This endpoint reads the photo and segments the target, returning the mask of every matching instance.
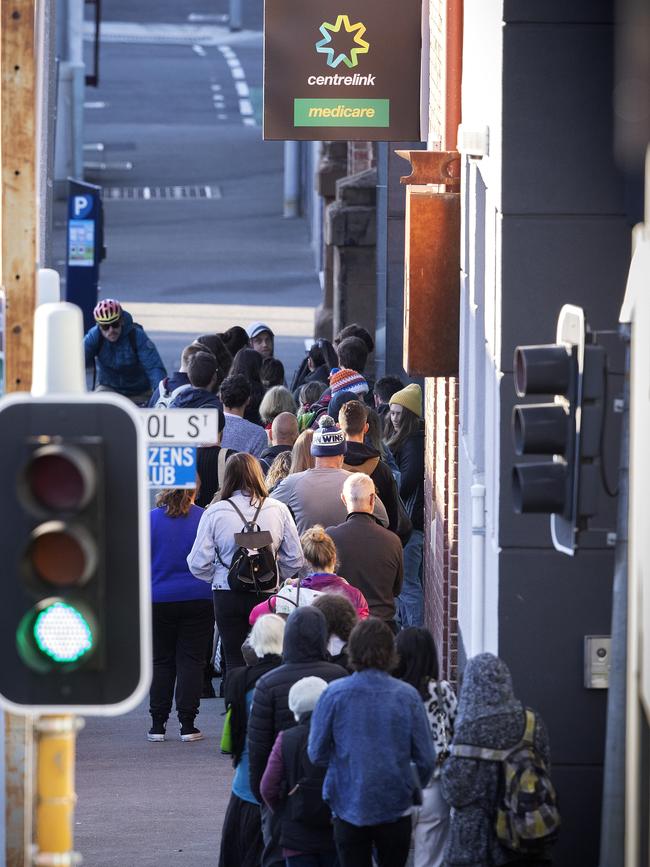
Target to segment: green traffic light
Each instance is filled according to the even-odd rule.
[[[63,670],[76,667],[80,663],[96,649],[96,631],[91,616],[74,605],[57,598],[50,598],[42,601],[24,616],[19,626],[17,636],[17,644],[19,652],[24,661],[34,670],[43,673],[59,668]]]
[[[69,604],[61,602],[56,602],[39,613],[34,623],[33,632],[36,643],[40,651],[57,663],[68,663],[75,662],[92,650],[94,642],[91,628],[81,612]]]

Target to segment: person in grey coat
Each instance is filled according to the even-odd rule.
[[[444,763],[441,776],[443,796],[452,809],[449,834],[445,856],[445,867],[499,867],[506,864],[510,867],[540,867],[551,863],[550,846],[523,857],[506,849],[498,841],[495,831],[496,812],[499,800],[501,766],[497,762],[457,757],[452,755]],[[492,749],[506,749],[516,746],[523,736],[525,725],[525,707],[514,695],[510,672],[505,662],[490,653],[482,653],[469,660],[464,671],[452,744],[464,744]],[[550,772],[550,752],[546,727],[536,713],[535,745]]]

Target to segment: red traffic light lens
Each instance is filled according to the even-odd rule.
[[[37,578],[46,583],[62,590],[68,587],[78,586],[84,583],[94,570],[96,564],[95,547],[92,541],[81,528],[70,527],[60,522],[49,522],[38,527],[33,533],[28,555],[33,572]]]
[[[25,473],[28,490],[37,505],[50,511],[78,511],[86,505],[94,491],[94,470],[91,462],[83,451],[73,447],[51,445],[39,449],[33,454]]]

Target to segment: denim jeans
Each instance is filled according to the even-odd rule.
[[[398,609],[399,619],[402,627],[411,626],[422,626],[424,621],[422,573],[423,553],[423,542],[424,536],[423,531],[414,529],[408,542],[403,550],[404,564],[404,580],[402,590],[398,598]]]

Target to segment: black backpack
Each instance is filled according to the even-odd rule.
[[[251,521],[247,521],[238,507],[230,499],[222,501],[229,503],[244,522],[242,531],[234,534],[235,543],[239,546],[228,569],[227,581],[231,590],[258,593],[275,593],[279,585],[278,567],[273,548],[273,541],[271,531],[262,531],[256,521],[265,500],[261,501]]]

